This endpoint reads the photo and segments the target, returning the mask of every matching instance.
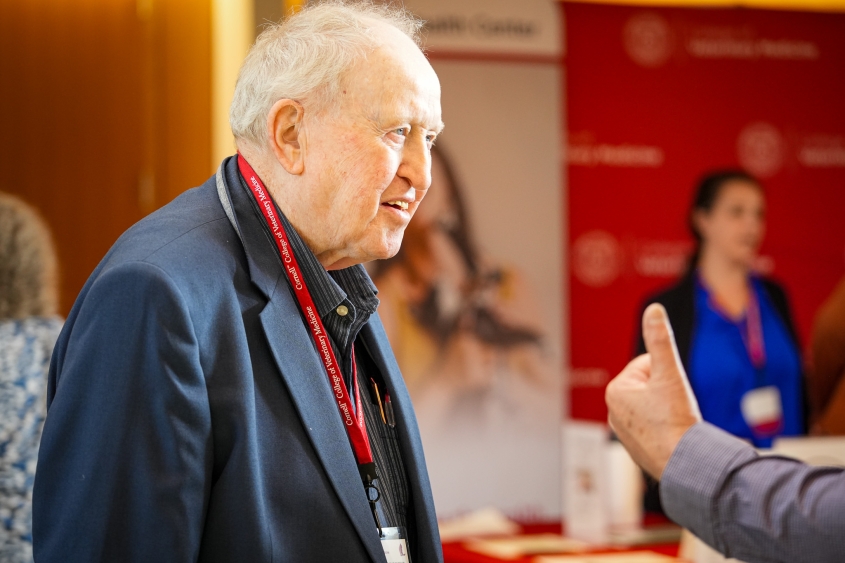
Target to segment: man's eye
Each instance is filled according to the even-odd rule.
[[[426,141],[429,146],[433,146],[437,136],[434,134],[430,134],[426,136]]]
[[[401,127],[394,130],[395,133],[401,136],[406,136],[409,132],[409,128],[407,127]]]

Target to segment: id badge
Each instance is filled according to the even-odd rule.
[[[381,543],[387,562],[388,563],[410,563],[411,559],[408,549],[407,539],[407,535],[404,527],[388,527],[382,529]]]
[[[741,409],[744,419],[756,436],[763,437],[770,437],[776,435],[783,427],[783,417],[781,396],[778,388],[774,386],[766,386],[749,391],[741,398]]]

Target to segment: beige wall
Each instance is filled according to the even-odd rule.
[[[235,147],[228,121],[228,114],[239,69],[243,60],[255,38],[255,25],[254,16],[256,9],[251,0],[212,0],[212,83],[211,96],[212,118],[212,137],[211,168],[215,170],[222,159],[234,153]]]

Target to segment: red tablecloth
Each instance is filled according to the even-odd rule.
[[[465,549],[460,542],[448,542],[443,544],[444,563],[501,563],[502,559],[497,559]],[[643,546],[638,546],[624,551],[652,551],[677,557],[679,546],[674,544],[666,544]],[[561,533],[561,524],[528,525],[523,526],[523,533],[527,534],[548,533]],[[531,563],[533,556],[513,560],[509,560],[515,563]],[[646,525],[662,523],[657,521],[651,522],[647,519]],[[614,550],[609,552],[619,552],[619,550]]]

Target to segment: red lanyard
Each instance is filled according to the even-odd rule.
[[[766,360],[765,348],[763,334],[761,317],[759,304],[756,298],[754,286],[749,288],[749,301],[746,316],[746,344],[752,364],[758,369],[764,367]]]
[[[272,234],[301,310],[305,316],[322,361],[358,464],[364,478],[364,470],[359,466],[370,466],[374,462],[367,434],[357,379],[357,369],[353,351],[353,381],[357,418],[353,412],[351,400],[328,336],[323,323],[317,312],[313,301],[280,219],[277,215],[272,201],[262,182],[246,160],[238,153],[238,162],[239,168],[259,206]],[[374,471],[371,477],[375,477]]]

